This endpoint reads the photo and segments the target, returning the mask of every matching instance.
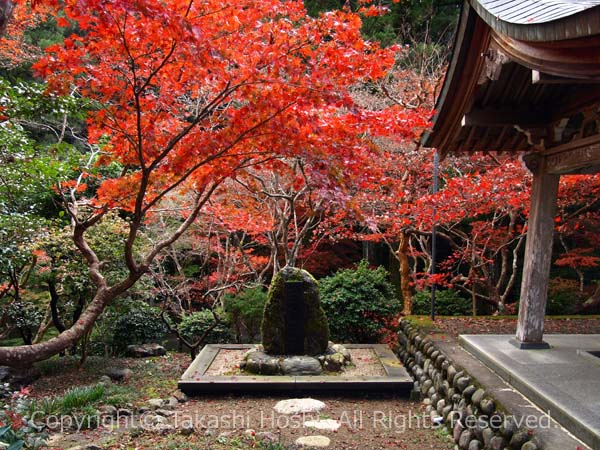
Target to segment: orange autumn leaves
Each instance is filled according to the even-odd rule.
[[[300,157],[330,166],[340,177],[358,175],[376,151],[371,141],[373,135],[412,139],[427,123],[427,113],[390,108],[374,112],[359,107],[352,100],[348,90],[357,83],[382,77],[394,62],[396,48],[383,49],[361,38],[359,16],[347,11],[330,12],[315,20],[307,16],[301,1],[283,2],[272,0],[240,1],[230,5],[212,0],[195,1],[168,0],[160,3],[147,0],[102,1],[98,0],[68,0],[63,7],[67,17],[86,28],[83,37],[73,36],[62,45],[53,46],[35,68],[58,91],[74,85],[82,95],[97,101],[99,106],[89,117],[89,135],[93,142],[104,141],[102,163],[118,162],[124,168],[122,176],[105,181],[98,191],[98,203],[133,210],[137,196],[130,194],[146,189],[142,203],[147,208],[162,193],[201,189],[210,183],[219,182],[245,167],[262,164],[273,157]]]

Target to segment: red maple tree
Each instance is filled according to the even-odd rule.
[[[75,324],[56,338],[28,347],[0,348],[0,363],[25,364],[48,357],[75,343],[91,326],[109,303],[133,285],[148,270],[154,259],[188,229],[216,190],[239,171],[264,164],[276,157],[299,158],[324,164],[349,164],[344,173],[360,172],[355,155],[364,151],[376,151],[370,137],[380,135],[412,136],[423,116],[395,105],[373,112],[355,104],[349,88],[361,82],[382,77],[394,61],[394,48],[383,49],[361,38],[359,17],[348,11],[331,12],[314,19],[307,16],[301,1],[253,0],[227,4],[213,0],[192,1],[168,0],[159,3],[149,0],[66,0],[62,10],[84,32],[48,49],[48,54],[34,68],[49,81],[49,90],[61,92],[76,87],[80,94],[95,101],[98,108],[88,117],[89,140],[103,152],[97,163],[119,174],[103,180],[94,197],[86,198],[76,184],[62,190],[72,220],[75,244],[86,259],[97,294]],[[101,261],[86,240],[86,234],[111,208],[123,211],[129,219],[129,232],[122,249],[129,273],[127,277],[110,285],[103,274]],[[178,199],[183,214],[179,226],[141,255],[136,249],[137,237],[149,216],[164,203]]]

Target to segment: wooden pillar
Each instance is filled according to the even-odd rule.
[[[518,320],[516,339],[511,342],[521,349],[548,348],[547,344],[543,342],[544,320],[552,254],[554,223],[554,218],[556,211],[558,187],[560,176],[546,173],[544,158],[526,161],[533,174],[533,181],[531,193],[531,204],[527,235]]]

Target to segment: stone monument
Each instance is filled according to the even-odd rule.
[[[341,371],[344,365],[350,364],[350,353],[340,345],[335,345],[329,341],[329,329],[326,315],[321,306],[317,281],[305,270],[286,266],[273,278],[269,291],[261,327],[262,345],[249,350],[240,368],[255,374],[272,375],[280,374],[289,375],[319,375],[323,370],[331,372]]]
[[[329,338],[329,329],[326,316],[321,306],[317,281],[305,270],[285,266],[274,278],[270,287],[261,327],[262,343],[266,353],[280,355],[316,355],[326,351]]]

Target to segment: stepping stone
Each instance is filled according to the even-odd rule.
[[[312,428],[320,430],[332,431],[336,431],[341,427],[341,423],[336,420],[330,419],[326,419],[322,420],[313,420],[304,422],[304,427]]]
[[[292,414],[309,413],[321,411],[322,409],[326,407],[326,404],[318,400],[307,398],[303,399],[291,399],[279,401],[274,407],[275,411],[281,414]]]
[[[295,442],[295,444],[302,447],[325,448],[329,446],[331,442],[328,437],[317,435],[312,436],[306,436],[298,438]]]

